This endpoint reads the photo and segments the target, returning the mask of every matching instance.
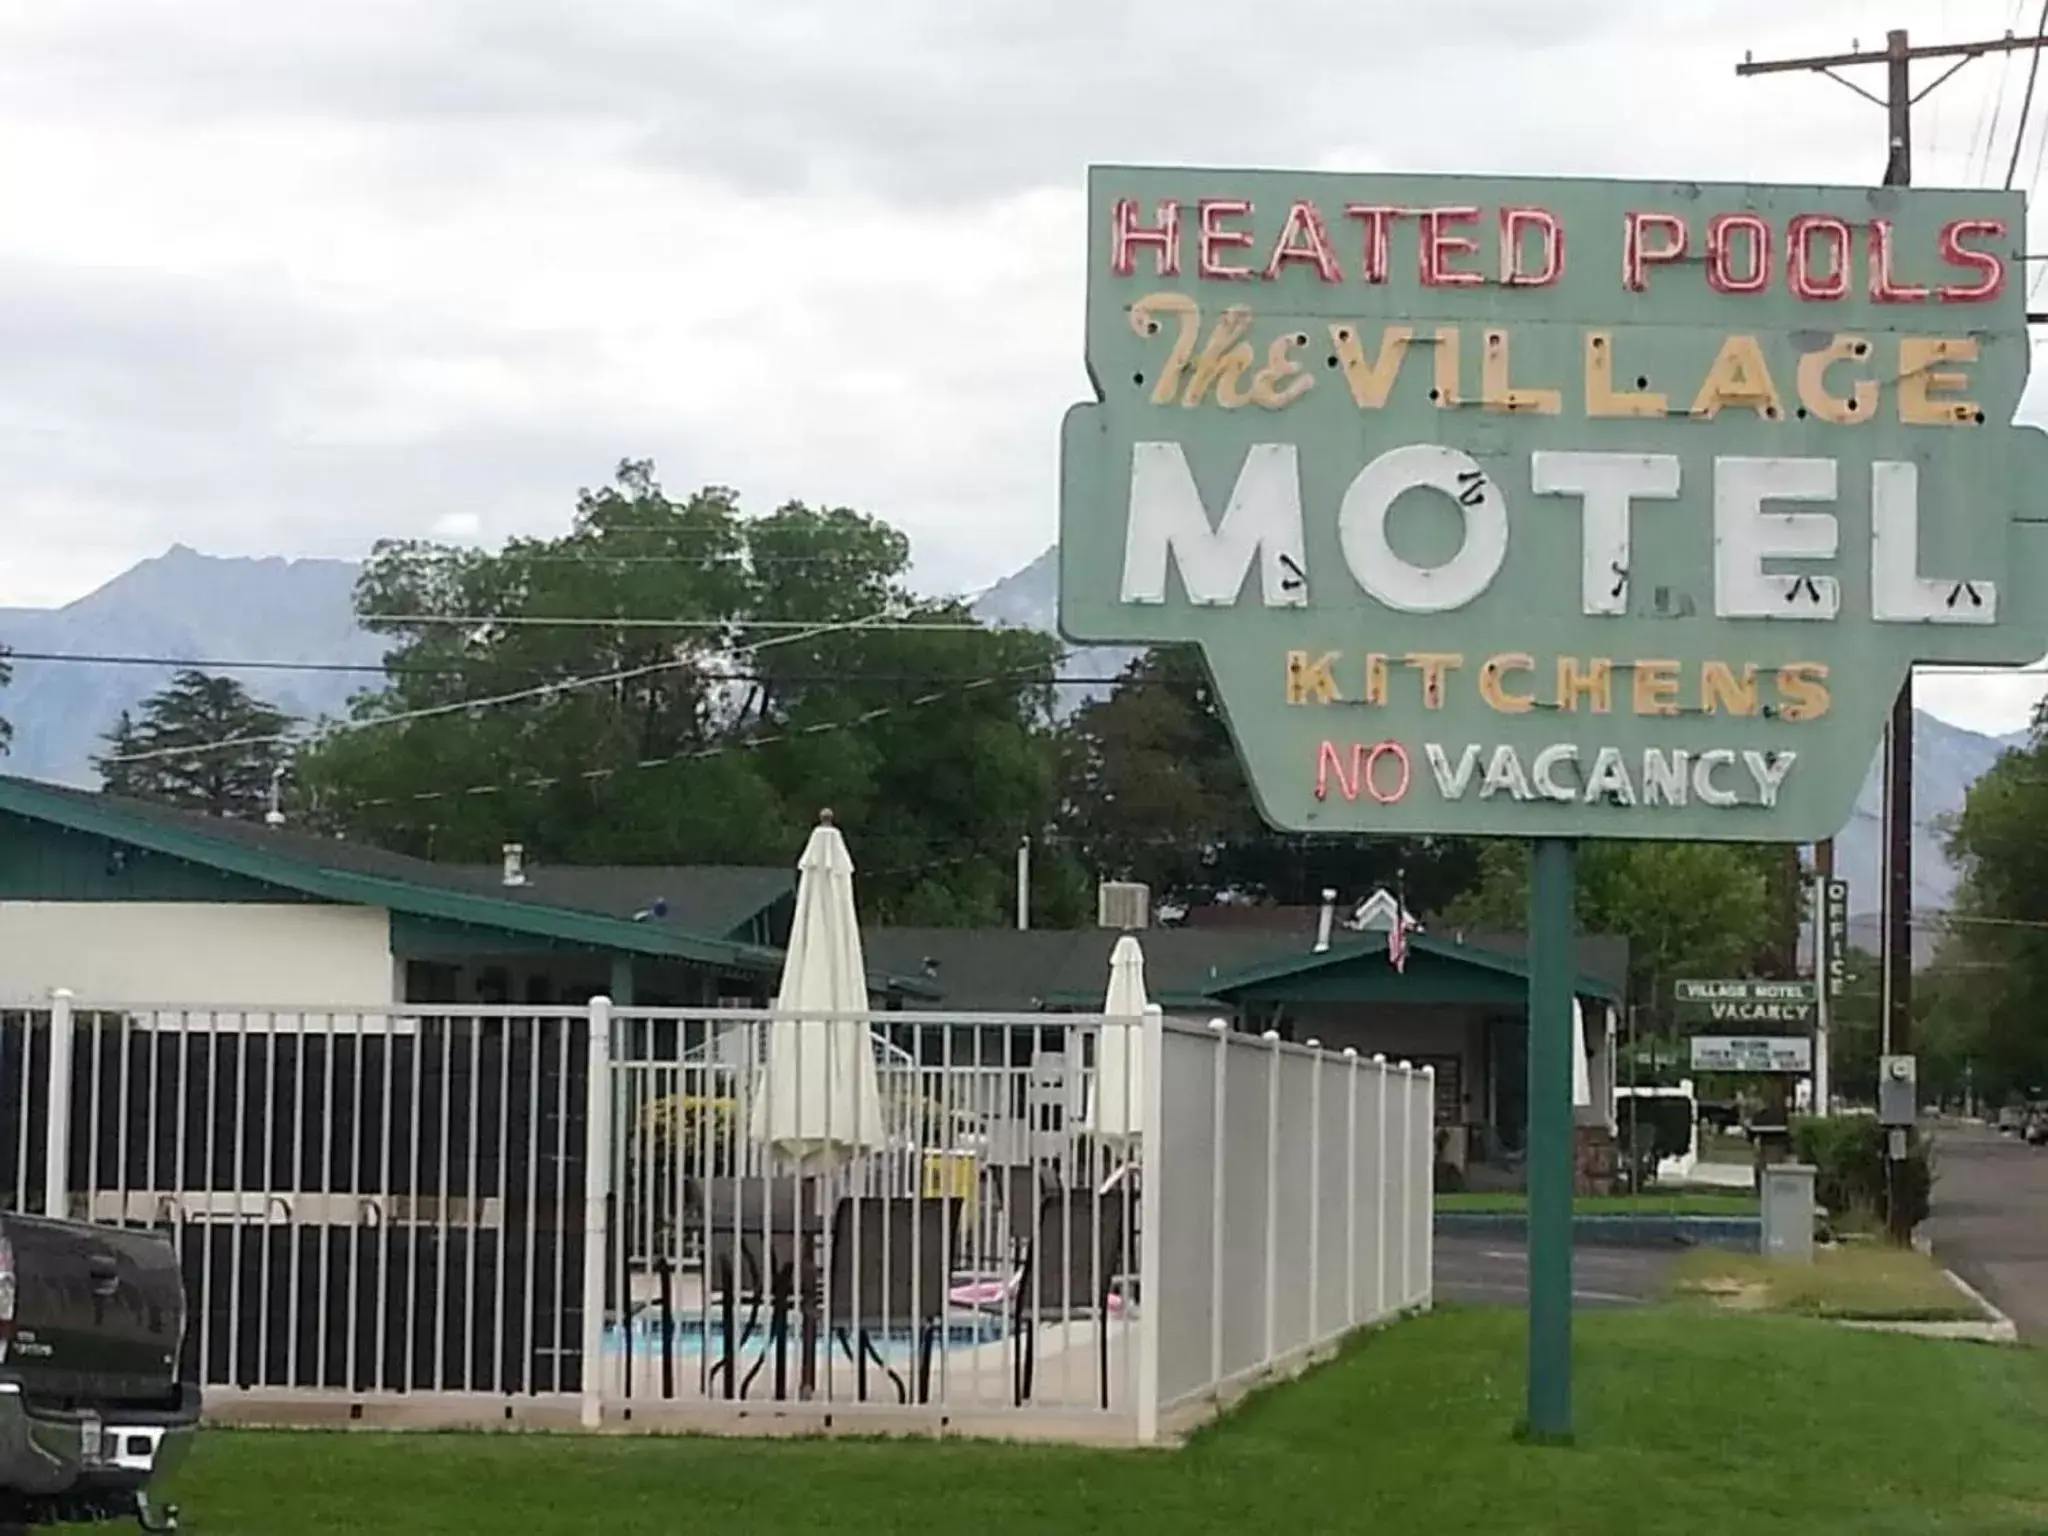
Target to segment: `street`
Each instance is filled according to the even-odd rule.
[[[1924,1228],[1937,1257],[2009,1315],[2025,1340],[2048,1341],[2048,1149],[2031,1147],[1982,1126],[1948,1124],[1936,1132],[1933,1211]]]
[[[1488,1235],[1438,1235],[1435,1244],[1435,1296],[1438,1301],[1471,1305],[1523,1305],[1526,1296],[1527,1256],[1518,1239]],[[1576,1309],[1635,1304],[1655,1294],[1677,1249],[1664,1247],[1580,1246],[1573,1253],[1573,1295]]]

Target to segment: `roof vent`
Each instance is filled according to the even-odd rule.
[[[523,867],[523,844],[509,842],[502,845],[503,864],[502,883],[508,887],[524,886],[527,882]]]

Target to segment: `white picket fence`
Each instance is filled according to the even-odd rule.
[[[792,1170],[750,1136],[754,1097],[788,1064],[763,1050],[772,1015],[719,1010],[398,1006],[386,1010],[159,1007],[58,998],[0,1012],[0,1198],[15,1208],[168,1228],[181,1249],[192,1308],[185,1356],[217,1415],[255,1421],[737,1428],[847,1424],[1145,1442],[1176,1434],[1243,1389],[1311,1361],[1355,1328],[1429,1305],[1433,1083],[1427,1070],[1151,1017],[1142,1028],[1128,1139],[1093,1135],[1086,1115],[1101,1017],[875,1013],[835,1021],[868,1035],[882,1108],[882,1139],[845,1164]]]

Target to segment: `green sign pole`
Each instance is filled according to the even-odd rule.
[[[1575,957],[1575,843],[1562,838],[1541,838],[1534,841],[1530,884],[1528,1009],[1529,1013],[1527,1178],[1528,1190],[1528,1342],[1527,1433],[1531,1439],[1559,1441],[1571,1435],[1571,1364],[1573,1125],[1572,1052]]]
[[[1059,628],[1074,644],[1199,646],[1262,816],[1277,829],[1324,838],[1500,837],[1533,844],[1530,1090],[1530,1434],[1569,1434],[1573,846],[1590,839],[1814,844],[1846,825],[1881,731],[1912,665],[2029,663],[2048,649],[2048,433],[2012,424],[2029,368],[2024,196],[2012,191],[1330,173],[1119,165],[1090,170],[1084,355],[1094,395],[1066,414],[1061,450]],[[1708,1002],[1732,1028],[1795,1023],[1761,1006]]]

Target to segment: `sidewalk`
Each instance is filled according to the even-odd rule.
[[[1746,1190],[1754,1188],[1753,1169],[1747,1164],[1696,1162],[1683,1181],[1687,1184]]]

